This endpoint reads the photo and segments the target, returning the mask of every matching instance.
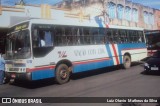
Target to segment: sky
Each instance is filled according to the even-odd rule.
[[[133,2],[141,4],[152,8],[159,9],[160,11],[160,0],[130,0],[128,1],[133,1]],[[54,5],[54,4],[62,1],[63,0],[25,0],[23,1],[27,4],[37,4],[38,5],[43,3],[44,5],[44,3]],[[18,0],[0,0],[2,5],[13,6],[15,3],[16,2],[20,1]]]
[[[134,2],[136,3],[143,4],[141,5],[147,6],[152,8],[159,9],[160,11],[160,0],[129,0]]]

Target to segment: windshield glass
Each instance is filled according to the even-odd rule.
[[[20,30],[22,31],[13,32],[15,33],[10,33],[7,37],[7,43],[6,54],[6,58],[9,59],[25,59],[31,57],[30,41],[29,32],[28,30]]]
[[[160,49],[160,36],[159,38],[160,34],[160,33],[155,33],[157,34],[149,35],[145,36],[147,37],[147,45],[149,50],[151,50],[156,49],[156,50]]]

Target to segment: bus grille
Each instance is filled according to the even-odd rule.
[[[9,68],[9,71],[19,71],[19,68]]]

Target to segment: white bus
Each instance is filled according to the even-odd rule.
[[[99,24],[87,21],[81,22],[69,22],[53,20],[37,19],[31,19],[11,27],[7,35],[6,60],[6,74],[7,78],[16,79],[37,80],[49,78],[54,78],[60,84],[68,82],[70,78],[70,75],[75,73],[92,70],[100,68],[107,67],[115,65],[123,64],[124,68],[128,68],[131,66],[131,62],[141,60],[147,56],[147,51],[145,41],[145,37],[142,28],[131,28],[114,26],[110,25],[107,29],[105,25],[99,26]]]

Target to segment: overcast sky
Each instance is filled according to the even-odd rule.
[[[129,0],[131,1],[142,4],[146,6],[158,9],[160,9],[160,0]],[[51,4],[52,5],[61,1],[63,0],[24,0],[26,4],[40,4],[44,3]],[[1,0],[1,4],[4,5],[14,5],[16,1],[17,2],[20,0]]]

